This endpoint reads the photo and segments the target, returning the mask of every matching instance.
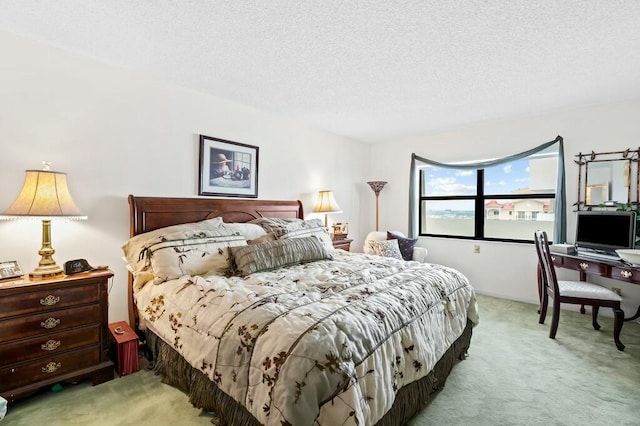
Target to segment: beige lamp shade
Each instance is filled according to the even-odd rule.
[[[324,226],[328,229],[328,213],[342,213],[342,210],[336,201],[333,192],[328,190],[320,191],[318,195],[318,200],[313,210],[313,212],[325,214]]]
[[[75,204],[68,188],[66,174],[47,170],[27,170],[25,180],[21,191],[16,199],[0,216],[5,219],[30,217],[42,219],[42,246],[39,252],[41,259],[35,270],[29,274],[31,278],[42,279],[64,274],[63,269],[57,265],[53,257],[55,251],[51,245],[51,219],[59,217],[74,219],[86,219]]]
[[[66,174],[52,171],[36,170],[27,170],[25,180],[21,191],[16,199],[2,214],[3,216],[16,217],[33,217],[44,218],[63,217],[75,219],[86,219],[86,216],[82,214],[72,199],[67,183]]]
[[[316,205],[313,210],[313,212],[320,213],[341,213],[342,210],[336,201],[334,195],[332,191],[320,191],[318,196],[318,200]]]

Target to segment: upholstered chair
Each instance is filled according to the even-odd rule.
[[[371,231],[365,239],[363,247],[363,252],[367,254],[375,254],[370,245],[369,241],[373,240],[380,241],[387,240],[387,231]],[[428,252],[427,248],[415,246],[413,248],[413,255],[412,260],[420,262],[425,263],[427,258]],[[402,232],[398,231],[389,231],[392,233],[401,237],[406,237]]]

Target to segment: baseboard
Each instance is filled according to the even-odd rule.
[[[540,300],[536,299],[534,300],[515,297],[510,297],[503,294],[496,293],[488,291],[480,290],[475,289],[476,295],[477,294],[503,299],[515,301],[525,303],[538,305]]]

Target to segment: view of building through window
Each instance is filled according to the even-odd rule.
[[[557,152],[542,152],[522,159],[479,170],[444,168],[424,166],[421,170],[420,234],[506,240],[522,240],[531,241],[535,230],[540,229],[546,231],[551,240],[553,235],[555,192],[557,172]]]

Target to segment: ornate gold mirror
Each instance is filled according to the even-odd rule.
[[[608,207],[620,209],[637,209],[639,199],[638,190],[639,178],[638,159],[640,150],[628,150],[622,151],[584,154],[578,153],[576,162],[579,166],[578,193],[578,200],[577,204],[578,210],[589,209],[596,207]]]

